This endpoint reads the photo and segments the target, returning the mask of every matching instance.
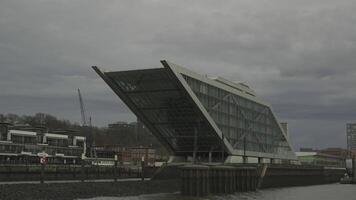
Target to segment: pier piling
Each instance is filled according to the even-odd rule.
[[[239,167],[218,165],[218,166],[192,165],[186,165],[180,168],[182,181],[181,190],[181,194],[188,196],[205,196],[209,194],[227,194],[236,192],[241,191],[252,191],[256,190],[257,183],[255,179],[257,178],[257,172],[256,168],[252,167]]]

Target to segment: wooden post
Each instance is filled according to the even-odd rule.
[[[44,182],[44,177],[45,163],[41,163],[41,179],[40,177],[41,180],[40,181],[42,185]]]
[[[72,165],[73,178],[76,179],[76,165]]]
[[[144,173],[145,169],[144,171],[145,165],[145,160],[144,155],[141,160],[141,180],[144,181]]]
[[[114,182],[117,182],[117,173],[118,159],[117,155],[115,155],[115,159],[114,157],[115,161],[114,166]]]
[[[241,173],[241,169],[237,168],[236,175],[236,187],[238,192],[241,192],[242,190],[242,180]]]
[[[49,155],[44,152],[41,153],[38,153],[40,163],[41,167],[40,172],[40,183],[43,184],[44,182],[44,178],[45,174],[44,174],[46,162],[47,162],[47,156]]]
[[[98,180],[100,177],[100,170],[98,162],[96,165],[96,176]]]
[[[241,190],[242,192],[246,192],[247,191],[246,187],[247,189],[246,184],[246,169],[244,168],[242,168],[241,173]]]
[[[247,163],[246,152],[246,134],[243,139],[243,155],[244,153],[243,158],[243,163],[246,164]]]
[[[85,169],[85,164],[83,158],[81,161],[81,182],[84,182],[85,178],[84,167]]]
[[[43,184],[44,182],[45,177],[43,176],[45,176],[44,171],[45,171],[46,159],[45,155],[42,155],[40,158],[41,171],[40,174],[40,183]]]
[[[353,155],[352,158],[352,168],[353,178],[356,178],[356,172],[355,169],[356,171],[355,160],[355,155]]]

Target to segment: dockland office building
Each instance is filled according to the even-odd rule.
[[[161,61],[163,68],[107,72],[102,71],[97,67],[92,67],[110,87],[167,149],[171,154],[171,161],[179,162],[192,160],[203,162],[219,162],[223,161],[229,163],[252,162],[293,163],[298,162],[288,137],[272,110],[270,105],[258,98],[253,90],[243,83],[235,83],[222,78],[210,78],[205,75],[201,75],[167,61]]]

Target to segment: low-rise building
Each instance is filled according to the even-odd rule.
[[[298,158],[302,165],[312,165],[316,166],[333,167],[339,167],[344,168],[345,166],[345,158],[339,156],[331,155],[314,151],[310,152],[296,152],[296,154]]]
[[[338,148],[328,148],[319,150],[317,151],[320,153],[331,155],[338,156],[344,158],[344,159],[349,158],[353,155],[353,152],[346,150],[348,149]]]
[[[144,158],[145,164],[148,166],[154,166],[157,157],[155,148],[141,146],[137,147],[124,147],[117,145],[103,145],[101,146],[96,146],[95,148],[97,156],[97,158],[106,158],[113,159],[117,154],[118,161],[123,164],[132,165],[140,165],[141,163],[142,158]]]
[[[154,166],[155,161],[156,157],[156,150],[152,148],[148,147],[134,147],[130,148],[131,153],[131,157],[132,161],[138,163],[139,163],[143,158],[146,164],[146,165],[150,166]]]
[[[31,129],[28,127],[22,130],[18,127],[8,126],[10,124],[0,123],[1,128],[0,149],[0,163],[39,163],[39,154],[43,153],[48,154],[48,162],[51,163],[61,164],[78,163],[86,150],[86,138],[82,136],[75,136],[63,134],[52,133],[41,130]]]

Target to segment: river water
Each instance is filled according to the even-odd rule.
[[[89,199],[91,200],[356,200],[356,185],[329,184],[329,185],[304,186],[302,187],[292,187],[269,189],[260,190],[255,192],[251,192],[228,195],[216,196],[212,196],[201,198],[182,197],[179,193],[169,194],[159,194],[147,195],[124,197],[99,197]]]

